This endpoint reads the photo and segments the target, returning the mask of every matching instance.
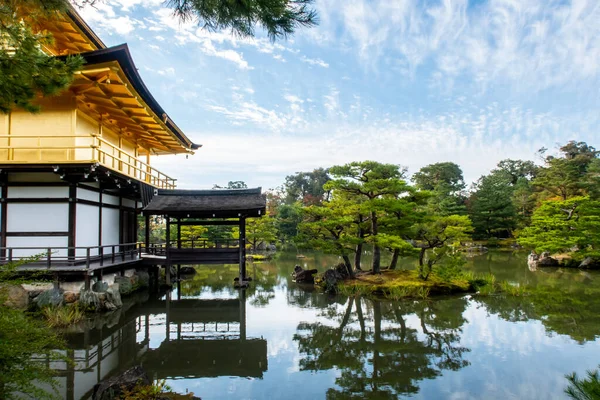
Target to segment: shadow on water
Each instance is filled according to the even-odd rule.
[[[65,333],[69,346],[68,354],[76,362],[71,366],[57,364],[63,399],[88,399],[96,382],[140,363],[153,378],[163,379],[178,392],[193,391],[204,399],[237,398],[305,398],[352,399],[367,398],[388,399],[406,396],[446,398],[455,392],[477,393],[486,398],[540,398],[547,397],[562,398],[563,374],[595,367],[600,354],[596,344],[600,329],[600,274],[562,269],[528,271],[523,255],[497,252],[470,258],[466,268],[478,273],[492,272],[502,279],[531,288],[527,296],[470,296],[399,302],[325,295],[310,285],[297,285],[290,280],[295,263],[322,271],[338,262],[337,257],[309,253],[299,260],[295,254],[283,254],[269,262],[250,264],[248,270],[253,279],[251,287],[244,291],[234,290],[232,283],[237,274],[237,266],[198,266],[196,274],[185,279],[171,292],[153,296],[143,293],[129,300],[122,310],[89,320]],[[532,380],[554,378],[545,392],[526,392]],[[541,347],[547,351],[533,352],[525,349]],[[520,341],[503,339],[516,334]],[[586,356],[594,361],[579,365]],[[571,360],[578,351],[585,351],[575,360]],[[490,376],[503,381],[493,383]]]

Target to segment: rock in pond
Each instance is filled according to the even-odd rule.
[[[194,267],[188,266],[184,266],[180,267],[180,275],[191,275],[196,274],[196,270]]]
[[[596,269],[600,267],[600,263],[596,260],[590,257],[587,257],[580,263],[579,268],[590,269]]]
[[[300,283],[313,283],[314,281],[314,276],[312,276],[318,272],[318,269],[304,270],[301,266],[297,265],[296,265],[292,274],[292,277],[295,282]]]

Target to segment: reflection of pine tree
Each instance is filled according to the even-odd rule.
[[[304,357],[300,361],[300,369],[316,371],[336,368],[341,370],[341,376],[335,380],[339,388],[330,388],[327,392],[327,399],[379,398],[396,398],[400,395],[413,394],[419,392],[418,381],[441,375],[443,370],[456,370],[469,364],[463,358],[463,353],[470,350],[458,346],[462,326],[466,321],[461,317],[467,300],[458,299],[439,302],[393,303],[349,298],[344,308],[333,306],[324,310],[323,315],[329,321],[338,321],[334,326],[321,322],[299,324],[295,338]],[[420,320],[420,325],[412,326],[406,322],[406,315],[415,314]]]

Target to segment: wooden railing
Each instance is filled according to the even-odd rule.
[[[173,249],[179,248],[186,249],[235,249],[239,248],[239,239],[228,239],[210,240],[203,238],[192,240],[179,240],[181,241],[174,240],[170,242],[170,248]],[[144,246],[142,251],[148,254],[158,256],[166,256],[166,252],[167,244],[163,242],[164,243],[150,243],[148,248]]]
[[[142,243],[126,243],[122,244],[84,247],[0,247],[0,265],[11,263],[19,263],[24,267],[52,270],[52,268],[69,267],[79,267],[87,269],[126,262],[140,259],[142,248]]]
[[[57,135],[47,136],[0,135],[0,162],[47,163],[82,162],[82,161],[97,162],[108,168],[161,189],[174,189],[176,185],[176,180],[163,173],[124,150],[95,134],[88,136]]]

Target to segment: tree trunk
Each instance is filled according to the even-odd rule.
[[[350,260],[351,259],[347,256],[349,255],[343,254],[342,257],[347,270],[350,277],[354,277],[354,274]]]
[[[357,243],[356,250],[354,260],[355,269],[358,271],[362,271],[361,267],[362,247],[363,247],[362,240],[364,236],[364,233],[362,228],[361,225],[363,222],[363,216],[359,213],[358,220],[358,229],[357,236],[361,241],[358,245]]]
[[[375,239],[373,254],[372,272],[377,274],[381,273],[380,264],[381,257],[380,248],[376,243],[378,231],[378,226],[377,215],[375,211],[371,211],[372,234]]]
[[[391,270],[395,270],[397,266],[397,262],[399,257],[399,249],[394,249],[392,255],[392,257],[389,268]]]
[[[425,253],[427,249],[425,248],[421,248],[419,258],[419,266],[421,267],[423,266]]]

